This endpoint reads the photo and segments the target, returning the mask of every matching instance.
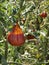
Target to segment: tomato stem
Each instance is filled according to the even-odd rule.
[[[7,61],[8,49],[8,45],[6,40],[5,45],[5,58]]]

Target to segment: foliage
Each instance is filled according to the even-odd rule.
[[[11,65],[9,64],[14,65],[14,64],[17,65],[15,64],[20,65],[46,65],[49,61],[48,62],[49,58],[47,58],[49,55],[49,0],[0,0],[0,63],[3,65],[9,65],[7,64]],[[17,22],[18,22],[23,31],[25,36],[29,34],[33,35],[36,37],[34,38],[36,39],[26,40],[24,45],[18,47],[12,46],[10,45],[6,38],[7,38],[7,35],[10,30],[11,32],[12,26]],[[43,18],[39,16],[44,10],[47,14],[47,17]],[[25,19],[25,22],[22,20]]]

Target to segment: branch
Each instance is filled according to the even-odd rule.
[[[7,40],[5,38],[4,40],[0,40],[0,43],[2,43]]]

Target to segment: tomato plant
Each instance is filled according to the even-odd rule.
[[[49,63],[49,56],[48,58],[49,54],[49,0],[0,0],[0,64],[3,65],[15,65],[13,64],[18,65],[45,65]],[[16,24],[16,25],[13,24],[17,23]]]

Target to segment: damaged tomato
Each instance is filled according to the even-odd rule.
[[[36,37],[34,35],[28,34],[27,36],[26,34],[26,39],[31,40],[29,39],[34,39]]]

